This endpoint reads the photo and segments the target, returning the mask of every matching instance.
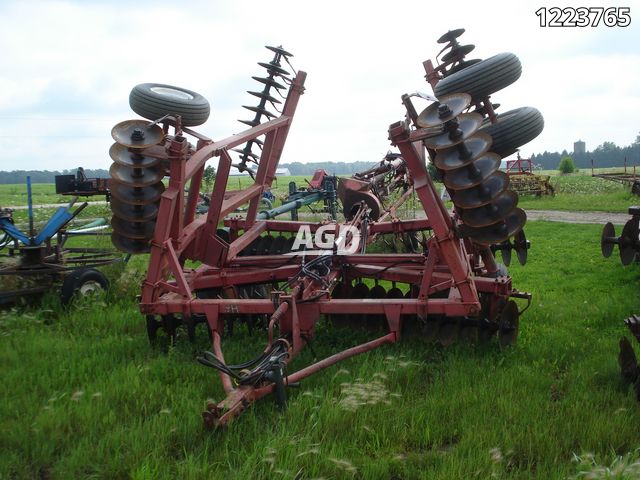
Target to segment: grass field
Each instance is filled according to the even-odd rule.
[[[620,379],[616,359],[618,338],[626,332],[621,320],[640,309],[638,264],[623,268],[616,259],[600,258],[598,226],[529,222],[526,232],[532,243],[527,266],[511,265],[515,287],[533,292],[533,306],[522,316],[519,345],[502,352],[497,346],[456,345],[446,349],[415,337],[344,362],[304,381],[300,389],[290,389],[289,409],[281,413],[268,398],[255,405],[225,431],[204,431],[199,415],[207,398],[222,399],[217,373],[194,362],[195,351],[208,346],[204,332],[195,348],[182,336],[169,352],[148,345],[143,319],[137,311],[135,296],[146,265],[145,257],[136,257],[105,298],[93,303],[81,301],[64,311],[52,293],[39,309],[23,309],[0,313],[0,361],[3,387],[0,391],[0,478],[217,478],[260,479],[322,478],[403,479],[426,478],[636,478],[640,459],[640,407]],[[324,326],[313,345],[317,357],[323,357],[374,335]],[[240,330],[224,343],[228,362],[242,361],[257,354],[265,343],[264,335]],[[293,365],[293,369],[314,360],[309,350]],[[607,470],[621,469],[626,475],[604,477]]]
[[[581,211],[626,212],[628,206],[639,203],[640,199],[630,193],[630,187],[613,182],[591,177],[590,170],[570,175],[559,175],[553,171],[546,171],[543,173],[552,175],[551,182],[557,192],[555,196],[546,196],[538,197],[522,194],[518,205],[526,209]],[[54,184],[34,184],[33,189],[33,198],[36,205],[60,203],[65,204],[70,201],[70,197],[55,194]],[[26,205],[26,185],[0,185],[0,206],[19,206]],[[304,187],[311,176],[281,177],[274,182],[272,191],[278,199],[274,206],[279,205],[281,199],[287,197],[289,181],[293,181],[300,187]],[[90,204],[81,215],[81,219],[110,215],[106,202],[100,205]],[[56,208],[36,208],[34,212],[36,223],[43,224],[54,212]],[[231,177],[229,184],[230,189],[246,188],[252,180],[248,177]],[[25,208],[14,212],[14,219],[19,223],[26,223],[28,217]],[[101,202],[103,197],[88,197],[89,202]]]

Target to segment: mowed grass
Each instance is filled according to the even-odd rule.
[[[532,243],[527,266],[511,265],[515,287],[533,292],[533,303],[521,318],[520,339],[515,347],[502,351],[495,342],[487,346],[460,344],[446,349],[414,336],[341,363],[303,381],[300,389],[289,389],[289,409],[278,411],[270,396],[260,401],[223,431],[205,431],[200,416],[207,398],[224,398],[217,373],[194,362],[196,351],[207,347],[207,336],[203,331],[195,348],[181,334],[174,349],[153,348],[148,344],[143,320],[134,301],[147,260],[137,256],[104,300],[79,302],[68,310],[61,310],[54,295],[48,296],[40,309],[5,312],[0,315],[0,361],[3,387],[0,391],[0,478],[132,478],[237,479],[346,478],[369,479],[566,478],[615,463],[618,456],[629,453],[627,473],[631,473],[640,443],[640,406],[621,380],[617,365],[617,342],[626,332],[622,319],[640,311],[638,264],[623,268],[615,258],[603,259],[599,252],[600,226],[529,222],[526,232]],[[322,326],[312,346],[318,359],[371,338],[377,333],[332,328]],[[222,341],[228,363],[236,363],[256,356],[264,346],[266,335],[238,328],[234,336]],[[291,366],[291,371],[314,360],[314,353],[309,349]],[[587,459],[580,465],[574,455]]]

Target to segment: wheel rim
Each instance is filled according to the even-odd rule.
[[[167,97],[183,100],[192,100],[196,97],[184,91],[171,88],[167,87],[162,87],[156,86],[150,88],[151,91],[157,94]]]
[[[102,286],[99,282],[91,280],[93,281],[88,281],[83,284],[79,287],[78,292],[83,296],[95,294],[95,293],[103,290]]]

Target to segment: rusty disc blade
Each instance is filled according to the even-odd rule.
[[[363,203],[370,209],[369,215],[370,219],[374,221],[379,218],[383,208],[379,200],[372,193],[352,190],[347,190],[344,192],[343,207],[343,212],[346,219],[354,218]]]
[[[430,105],[421,112],[416,121],[417,125],[424,128],[439,126],[461,114],[471,103],[471,96],[465,93],[453,93],[455,94],[445,95],[438,99],[439,101]],[[448,106],[448,111],[445,113],[441,113],[441,109]]]
[[[482,245],[489,245],[499,243],[506,240],[521,230],[526,222],[526,214],[521,208],[516,208],[506,216],[503,222],[498,223],[485,227],[474,228],[463,225],[463,232],[476,243]]]
[[[447,131],[439,135],[427,138],[423,140],[426,147],[437,150],[454,146],[468,138],[476,132],[482,123],[482,116],[475,113],[466,113],[458,116],[459,126],[456,133]]]
[[[111,178],[130,187],[145,187],[160,182],[164,176],[164,170],[158,166],[146,168],[130,168],[114,163],[111,166],[109,171]]]
[[[465,166],[471,163],[488,151],[493,141],[491,136],[483,132],[477,132],[462,143],[450,148],[438,151],[434,161],[437,168],[445,171],[454,170]],[[461,147],[463,145],[471,155],[466,156]]]
[[[441,59],[441,63],[446,63],[458,59],[460,59],[475,49],[475,45],[471,44],[467,44],[469,45],[465,45],[459,46],[457,45],[452,47],[450,51],[445,54]]]
[[[120,218],[120,219],[132,222],[145,222],[156,218],[159,207],[157,203],[152,203],[144,205],[142,204],[133,204],[122,202],[113,197],[111,200],[111,209],[114,215]]]
[[[144,187],[133,187],[113,181],[110,184],[110,194],[112,198],[124,203],[135,205],[144,205],[153,203],[159,200],[161,195],[165,189],[164,184],[161,182]]]
[[[615,240],[615,227],[611,222],[607,222],[604,227],[602,231],[601,238],[601,248],[602,254],[605,258],[609,258],[613,252],[614,246],[617,242]]]
[[[487,204],[491,202],[507,189],[509,182],[509,178],[506,173],[500,171],[496,171],[484,181],[478,185],[469,189],[450,192],[453,203],[460,208],[476,208]]]
[[[446,43],[457,38],[465,32],[465,28],[461,28],[457,29],[451,30],[441,36],[437,41],[438,44]]]
[[[148,120],[128,120],[119,123],[113,127],[111,134],[113,139],[118,143],[126,147],[141,149],[149,147],[160,143],[164,138],[164,133],[161,127],[157,125],[149,126]]]
[[[625,223],[619,241],[619,252],[621,261],[623,265],[628,265],[634,261],[637,254],[637,250],[636,248],[639,242],[638,233],[639,219],[633,218]]]
[[[501,161],[501,157],[495,153],[489,152],[483,155],[472,163],[462,168],[445,172],[443,176],[443,182],[448,189],[453,190],[463,190],[471,188],[481,183],[499,169]]]
[[[515,234],[514,240],[513,247],[516,252],[518,260],[521,265],[525,265],[527,261],[528,251],[529,247],[529,243],[526,238],[524,230],[523,229]]]
[[[490,203],[474,209],[461,210],[460,215],[464,224],[473,227],[482,227],[494,224],[505,218],[516,206],[518,202],[518,197],[516,193],[510,190],[506,190]]]
[[[118,250],[126,253],[135,254],[148,253],[150,250],[150,245],[148,240],[133,239],[121,236],[114,232],[111,236],[112,243]]]
[[[112,230],[120,236],[132,239],[149,240],[153,237],[153,233],[155,228],[155,222],[131,222],[120,218],[114,215],[111,220]]]
[[[156,158],[142,155],[136,151],[137,149],[130,150],[125,146],[119,143],[115,143],[110,147],[109,154],[113,161],[117,164],[132,168],[145,168],[154,166],[160,163],[161,160]]]
[[[263,237],[262,236],[262,241],[260,245],[260,250],[258,251],[258,255],[268,255],[270,252],[272,246],[275,239],[272,235],[267,235]]]
[[[499,341],[501,346],[504,347],[515,345],[518,336],[519,328],[519,311],[516,303],[511,299],[506,305],[501,314],[499,321]]]

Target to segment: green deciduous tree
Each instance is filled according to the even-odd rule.
[[[558,166],[558,170],[563,174],[567,174],[572,173],[576,170],[572,157],[568,156],[564,156],[561,160]]]

